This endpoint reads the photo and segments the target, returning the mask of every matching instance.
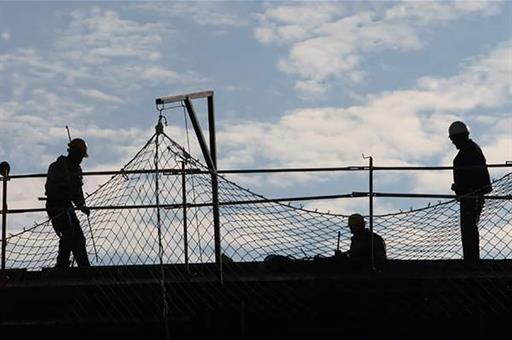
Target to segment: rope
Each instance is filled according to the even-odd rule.
[[[182,102],[181,107],[183,108],[184,122],[186,134],[187,148],[188,154],[187,156],[191,155],[190,139],[189,134],[188,122],[186,110],[185,104],[184,106]],[[198,242],[199,254],[199,258],[200,262],[203,262],[203,253],[200,240],[199,229],[197,223],[196,224],[196,236],[199,241]],[[195,203],[197,198],[196,194],[194,177],[191,177],[191,181],[193,198],[193,203]],[[194,210],[195,212],[193,219],[193,220],[197,221],[197,210]],[[188,159],[189,157],[185,158]]]
[[[164,259],[163,260],[164,252],[164,248],[162,242],[162,230],[160,208],[160,198],[159,175],[160,177],[159,168],[159,138],[163,131],[162,119],[163,117],[161,111],[160,110],[159,120],[156,129],[154,161],[155,175],[155,195],[157,219],[156,223],[158,232],[158,253],[160,272],[160,282],[162,298],[162,309],[164,325],[165,340],[169,340],[169,320],[168,316],[169,312],[165,282]]]

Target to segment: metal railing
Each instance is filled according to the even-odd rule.
[[[131,209],[184,209],[184,215],[186,219],[186,208],[192,208],[233,205],[254,204],[276,202],[286,202],[316,200],[324,200],[346,198],[369,197],[369,228],[373,231],[374,197],[401,198],[421,198],[454,199],[459,197],[455,195],[374,192],[374,171],[440,171],[452,170],[454,166],[431,166],[427,167],[413,166],[373,166],[373,157],[367,157],[370,163],[366,166],[303,168],[244,169],[232,170],[218,170],[217,174],[245,174],[298,172],[302,173],[315,172],[368,171],[368,192],[354,192],[343,194],[322,195],[314,196],[302,196],[256,199],[240,201],[218,201],[217,195],[217,202],[199,203],[188,203],[185,196],[182,202],[170,204],[162,204],[158,202],[154,204],[112,206],[114,205],[96,206],[90,206],[90,210]],[[34,208],[8,209],[8,181],[34,178],[46,178],[45,173],[9,175],[9,164],[3,161],[0,165],[3,192],[2,197],[2,212],[1,269],[4,270],[6,261],[7,218],[8,214],[19,214],[39,212],[45,212],[46,208]],[[207,174],[211,172],[199,169],[155,169],[82,172],[82,176],[97,176],[114,175],[143,174],[157,173],[184,177],[189,174]],[[485,199],[504,200],[512,200],[512,195],[486,195]],[[512,168],[510,161],[503,164],[488,164],[487,168]],[[220,249],[216,249],[216,253],[220,253]],[[464,167],[469,169],[478,167]],[[216,242],[215,247],[220,247]]]

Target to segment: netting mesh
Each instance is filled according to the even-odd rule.
[[[341,232],[340,248],[348,249],[351,235],[347,227],[347,216],[317,212],[275,202],[220,205],[221,248],[223,253],[235,261],[262,261],[268,254],[279,254],[300,258],[317,255],[331,256],[336,248],[338,232]],[[91,211],[90,221],[79,212],[80,222],[87,240],[87,247],[92,266],[159,264],[159,247],[156,208],[129,208],[135,205],[155,205],[155,172],[137,174],[125,173],[113,176],[87,198],[87,205],[103,208]],[[456,259],[462,257],[459,221],[459,205],[457,201],[449,200],[426,208],[393,214],[374,216],[374,230],[385,239],[389,259]],[[32,270],[53,266],[57,257],[58,239],[49,222],[45,221],[7,238],[6,261],[8,268],[26,268]],[[510,200],[486,200],[479,224],[481,253],[482,258],[505,259],[511,256],[512,217]],[[125,167],[123,171],[155,169],[156,142],[159,150],[158,164],[160,169],[182,169],[182,160],[187,158],[187,169],[207,170],[206,166],[192,157],[179,145],[164,134],[155,134]],[[162,206],[182,203],[182,191],[185,184],[187,203],[208,204],[212,201],[211,176],[207,173],[188,173],[184,184],[180,173],[159,172],[159,199]],[[188,207],[186,213],[189,263],[214,263],[213,213],[211,205],[197,207]],[[164,263],[185,263],[184,223],[183,209],[175,207],[160,207]],[[219,175],[219,202],[239,202],[264,198]],[[507,174],[493,184],[495,195],[510,195],[512,188],[511,174]],[[125,209],[116,209],[108,207],[125,207]]]

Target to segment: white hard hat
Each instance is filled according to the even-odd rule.
[[[451,137],[455,135],[467,133],[469,134],[469,130],[465,124],[466,123],[464,123],[460,121],[455,121],[450,125],[448,130],[450,138]]]

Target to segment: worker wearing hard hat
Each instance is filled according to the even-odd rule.
[[[77,217],[75,213],[73,204],[84,213],[89,215],[90,209],[86,206],[82,188],[82,171],[80,164],[84,157],[88,157],[87,150],[87,146],[84,140],[79,138],[75,138],[68,143],[68,155],[58,157],[58,159],[49,166],[45,187],[47,199],[46,209],[51,221],[53,228],[60,238],[59,245],[59,249],[56,267],[63,268],[69,267],[70,252],[72,252],[76,261],[79,266],[90,266],[85,245],[85,238]]]
[[[473,140],[468,137],[470,133],[468,128],[462,121],[455,121],[449,127],[449,138],[459,151],[453,161],[453,179],[452,190],[458,195],[462,195],[459,199],[460,203],[460,216],[461,234],[464,260],[469,261],[478,261],[480,257],[479,254],[479,235],[477,226],[482,210],[484,203],[483,195],[491,192],[492,188],[489,173],[486,164],[486,159],[481,149]]]
[[[363,216],[357,213],[349,216],[348,221],[348,225],[352,234],[350,249],[346,254],[351,261],[370,266],[372,263],[372,255],[373,257],[373,263],[378,266],[384,264],[387,258],[386,251],[386,246],[382,237],[375,233],[364,227],[366,223]],[[373,245],[373,252],[372,249],[372,243]]]

